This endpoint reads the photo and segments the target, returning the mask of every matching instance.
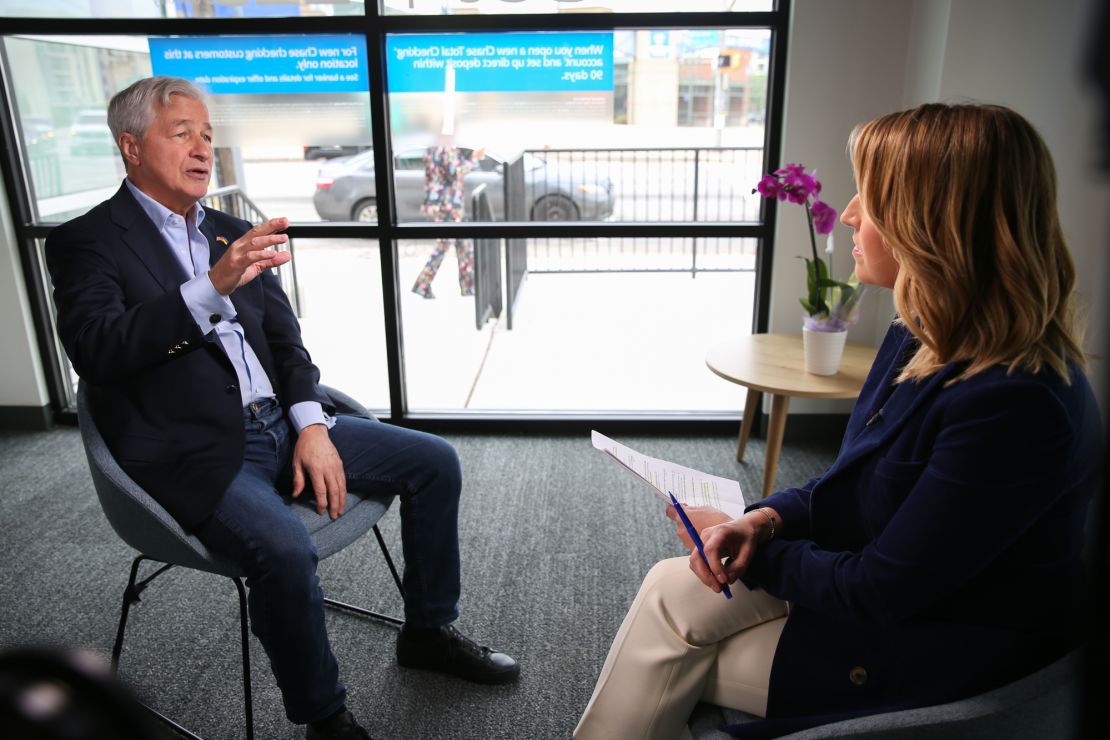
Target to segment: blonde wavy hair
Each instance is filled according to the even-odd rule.
[[[1069,362],[1086,367],[1073,302],[1075,269],[1062,233],[1056,207],[1056,179],[1052,159],[1041,137],[1023,117],[1002,106],[927,104],[914,109],[886,115],[855,127],[848,144],[862,207],[900,266],[894,287],[894,301],[902,321],[921,343],[897,381],[928,377],[951,361],[966,364],[950,383],[969,378],[999,363],[1013,370],[1041,371],[1046,365],[1070,381]]]

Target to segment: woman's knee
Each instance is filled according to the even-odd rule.
[[[641,611],[646,610],[652,617],[664,623],[679,639],[693,646],[704,646],[714,644],[734,633],[765,621],[769,616],[760,599],[740,583],[733,586],[733,598],[729,599],[705,586],[690,569],[688,557],[678,557],[661,561],[654,566],[645,577],[636,600]]]
[[[650,569],[641,586],[641,592],[652,597],[667,609],[681,608],[692,600],[696,600],[703,595],[701,591],[708,590],[696,577],[689,568],[688,557],[676,557],[659,561]]]
[[[701,595],[696,588],[706,589],[690,572],[687,558],[677,557],[658,562],[649,571],[642,583],[633,608],[668,626],[682,641],[693,644],[696,631],[693,622],[696,618]]]

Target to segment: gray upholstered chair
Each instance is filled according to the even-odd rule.
[[[1009,740],[1073,739],[1079,736],[1078,722],[1079,652],[1074,652],[1030,675],[1007,685],[979,695],[950,703],[854,718],[811,728],[783,736],[783,740],[823,740],[827,738],[864,738],[902,740],[993,740],[1000,737]],[[744,713],[707,704],[698,704],[688,726],[695,740],[730,740],[730,736],[718,730],[719,726],[757,719]]]
[[[239,595],[246,727],[247,737],[253,739],[253,715],[250,677],[248,619],[241,569],[210,552],[197,538],[186,533],[173,518],[120,468],[102,438],[92,417],[83,380],[77,393],[78,421],[96,492],[110,525],[125,542],[139,552],[132,564],[129,581],[125,590],[117,634],[112,653],[112,668],[117,669],[129,610],[145,588],[159,575],[176,565],[228,577],[235,583]],[[364,498],[349,493],[345,513],[335,521],[308,506],[291,504],[310,532],[321,560],[339,552],[372,529],[403,599],[401,580],[377,525],[390,506],[393,498]],[[347,395],[322,385],[341,414],[374,418],[367,410]],[[325,598],[326,604],[400,625],[403,620]],[[143,580],[138,580],[140,565],[144,559],[163,564]],[[197,737],[156,711],[151,710],[163,721],[191,737]]]

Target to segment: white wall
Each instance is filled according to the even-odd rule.
[[[824,187],[822,197],[840,210],[855,191],[844,145],[853,125],[874,116],[934,100],[952,102],[968,100],[1006,104],[1027,117],[1039,130],[1053,154],[1058,172],[1060,214],[1079,273],[1078,293],[1091,308],[1087,346],[1091,352],[1105,346],[1107,303],[1099,278],[1106,274],[1104,250],[1110,222],[1103,206],[1110,198],[1110,184],[1096,174],[1093,155],[1096,108],[1081,79],[1079,62],[1084,40],[1082,29],[1090,14],[1085,0],[901,0],[796,0],[790,40],[783,159],[817,167]],[[794,256],[809,245],[801,209],[788,205],[779,209],[772,289],[771,331],[800,331],[800,308],[797,299],[804,287],[803,265]],[[850,340],[876,344],[894,311],[888,290],[870,293],[859,325],[849,335]],[[798,400],[791,403],[791,412],[821,413],[845,411],[850,403]],[[839,226],[835,272],[842,277],[851,269],[848,231]]]
[[[15,238],[11,214],[5,191],[0,187],[0,334],[4,347],[0,354],[0,407],[25,407],[42,408],[50,401],[37,347],[28,299]]]
[[[816,168],[823,187],[821,198],[841,211],[856,191],[846,150],[847,136],[856,124],[903,107],[903,102],[913,3],[881,0],[796,0],[789,43],[782,160]],[[809,236],[802,208],[788,203],[779,205],[771,294],[770,332],[800,332],[803,310],[798,301],[805,289],[805,269],[798,255],[809,255]],[[872,288],[862,301],[860,322],[850,330],[849,340],[876,345],[894,313],[889,290]],[[834,232],[838,246],[834,256],[833,270],[835,278],[846,279],[852,270],[850,230],[839,224]],[[791,400],[790,413],[846,413],[851,409],[852,401]]]
[[[1086,348],[1099,354],[1107,345],[1106,245],[1110,239],[1110,217],[1105,206],[1110,200],[1110,182],[1097,172],[1094,154],[1098,121],[1094,98],[1081,76],[1080,66],[1091,10],[1085,0],[1056,0],[1050,3],[1037,0],[952,0],[946,53],[939,91],[942,99],[970,98],[1010,106],[1028,118],[1038,129],[1053,155],[1058,175],[1058,202],[1062,225],[1078,271],[1077,293],[1089,316]],[[1103,377],[1102,360],[1091,362],[1091,377]],[[1098,387],[1102,409],[1107,409],[1106,389]]]

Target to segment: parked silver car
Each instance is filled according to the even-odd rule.
[[[590,173],[591,168],[579,163],[548,162],[541,156],[524,154],[524,191],[516,196],[523,200],[525,219],[539,221],[603,220],[613,213],[612,183],[608,177]],[[335,159],[322,165],[317,176],[314,206],[321,219],[335,221],[378,221],[373,150],[368,150],[352,156]],[[395,155],[395,193],[399,222],[427,220],[419,211],[424,197],[424,149],[413,149]],[[470,197],[475,187],[486,183],[494,220],[505,220],[503,176],[505,164],[486,153],[476,168],[465,176],[464,185],[466,211],[469,219]],[[460,147],[462,155],[469,156],[473,150]]]
[[[107,122],[107,110],[95,109],[81,110],[68,130],[69,140],[69,154],[74,155],[82,154],[97,155],[111,155],[119,153]]]

